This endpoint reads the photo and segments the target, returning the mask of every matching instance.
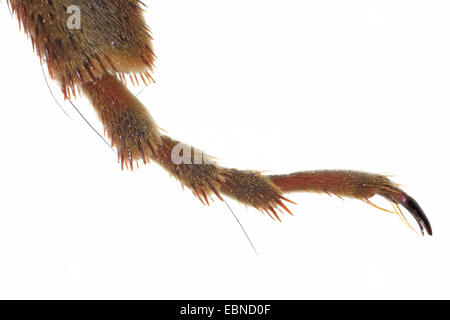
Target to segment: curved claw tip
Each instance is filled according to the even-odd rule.
[[[431,237],[432,233],[432,228],[430,223],[427,217],[424,212],[416,201],[411,197],[405,193],[403,193],[401,197],[401,199],[400,204],[411,213],[411,214],[416,220],[419,225],[419,226],[421,230],[423,236],[424,234],[424,229]]]
[[[385,198],[395,203],[397,203],[404,207],[414,218],[417,222],[420,228],[422,235],[424,235],[424,231],[426,231],[428,235],[432,236],[432,228],[430,223],[427,217],[416,200],[415,200],[410,196],[401,190],[397,188],[396,192],[390,192],[387,194],[382,194]]]

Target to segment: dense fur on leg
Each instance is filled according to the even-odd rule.
[[[30,38],[39,57],[47,63],[50,75],[54,79],[58,80],[66,98],[70,93],[69,88],[75,95],[75,87],[103,76],[108,73],[114,74],[141,73],[145,74],[146,69],[153,69],[154,55],[151,43],[151,36],[142,14],[142,3],[138,0],[14,0],[7,0],[9,5],[18,18],[20,24]],[[71,6],[76,6],[80,9],[81,29],[70,29],[67,24],[70,15],[67,9]]]

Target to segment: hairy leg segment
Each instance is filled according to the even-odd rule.
[[[143,17],[144,3],[138,0],[85,1],[81,0],[6,0],[18,20],[20,26],[31,40],[32,44],[42,63],[46,63],[50,76],[60,84],[64,96],[67,100],[81,93],[87,96],[103,125],[106,134],[117,151],[122,168],[132,168],[141,161],[145,164],[154,161],[176,178],[202,202],[208,205],[214,196],[222,200],[227,196],[245,205],[253,207],[280,221],[280,212],[291,213],[287,205],[292,202],[285,197],[286,192],[314,192],[358,199],[385,211],[389,211],[373,204],[369,199],[378,194],[393,204],[394,212],[404,219],[400,206],[407,210],[417,222],[422,233],[432,234],[431,226],[425,214],[416,201],[385,176],[357,171],[337,170],[308,171],[282,175],[265,175],[259,172],[225,168],[219,165],[205,153],[162,134],[146,108],[126,87],[125,76],[129,77],[133,83],[151,81],[155,57],[151,43],[152,37]],[[68,10],[72,5],[79,9],[80,28],[70,28],[67,22],[69,17]],[[174,152],[181,144],[183,152],[191,150],[192,161],[182,162],[174,161]],[[184,155],[176,151],[177,156]]]

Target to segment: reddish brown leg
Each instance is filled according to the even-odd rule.
[[[332,194],[339,196],[366,200],[376,195],[380,195],[395,204],[399,204],[409,211],[419,225],[423,235],[425,230],[429,235],[432,235],[432,229],[429,221],[422,209],[416,201],[386,177],[381,175],[355,171],[340,171],[324,170],[320,171],[299,172],[287,175],[273,175],[268,177],[283,193],[294,192],[312,192]]]
[[[154,56],[149,31],[144,21],[142,2],[137,0],[93,1],[71,0],[70,4],[79,6],[83,15],[83,25],[81,30],[73,30],[67,27],[67,1],[7,0],[10,6],[26,33],[31,39],[40,59],[48,64],[50,76],[59,82],[66,98],[75,91],[75,87],[80,88],[89,99],[97,113],[113,146],[117,149],[120,162],[131,169],[136,161],[142,160],[146,163],[153,159],[187,187],[203,202],[209,204],[209,198],[215,195],[220,199],[226,195],[245,205],[254,207],[274,218],[280,219],[277,212],[283,210],[290,213],[284,202],[289,201],[282,194],[290,192],[315,192],[333,194],[342,197],[350,197],[366,201],[377,193],[396,205],[404,206],[419,223],[422,233],[432,234],[430,223],[418,203],[385,176],[353,171],[318,171],[266,176],[258,172],[224,168],[202,155],[200,163],[177,163],[172,160],[173,150],[181,143],[159,133],[159,129],[147,110],[119,79],[124,79],[124,74],[139,74],[151,78],[148,72],[153,69]],[[193,147],[193,154],[198,154]]]

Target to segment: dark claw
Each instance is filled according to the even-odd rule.
[[[402,201],[403,200],[400,204],[411,213],[411,214],[416,220],[420,227],[423,236],[424,232],[424,228],[431,237],[432,233],[432,228],[430,223],[427,217],[419,205],[413,198],[406,194],[405,193],[402,197]]]
[[[430,223],[426,215],[417,202],[417,201],[401,190],[399,189],[394,192],[387,194],[382,194],[382,196],[391,201],[399,204],[409,211],[411,215],[415,218],[420,228],[422,235],[424,235],[424,229],[431,237],[432,233],[432,228]]]

